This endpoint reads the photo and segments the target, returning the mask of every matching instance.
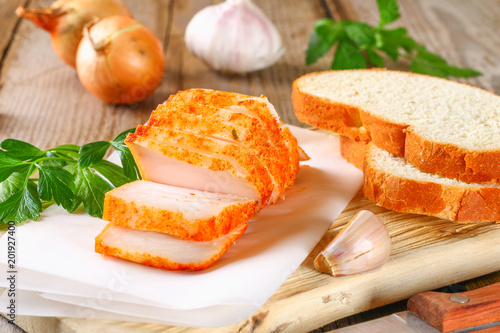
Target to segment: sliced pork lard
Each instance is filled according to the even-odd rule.
[[[202,242],[189,240],[185,240],[163,233],[148,231],[130,229],[117,226],[110,222],[99,235],[95,238],[95,251],[98,253],[123,259],[145,265],[170,270],[194,271],[206,268],[220,259],[222,255],[226,253],[228,249],[246,230],[248,224],[242,224],[232,230],[231,232],[211,241]]]
[[[219,108],[223,108],[232,112],[246,114],[255,118],[267,129],[274,139],[277,144],[284,145],[289,152],[290,156],[288,163],[292,177],[288,180],[290,185],[294,183],[295,177],[299,167],[299,151],[297,141],[289,129],[281,120],[276,110],[266,97],[256,97],[236,93],[219,91],[207,89],[188,89],[190,90],[180,91],[174,95],[170,96],[167,102],[188,102],[209,105]]]
[[[238,113],[219,108],[193,103],[171,102],[159,106],[152,114],[148,122],[149,127],[159,127],[183,131],[230,142],[246,148],[252,154],[258,157],[273,179],[276,186],[270,202],[275,203],[279,196],[289,187],[290,171],[289,165],[290,155],[289,151],[281,141],[277,143],[257,119],[246,114]]]
[[[258,202],[231,195],[206,192],[160,184],[142,180],[126,184],[107,192],[105,196],[103,218],[117,226],[127,228],[166,233],[184,239],[198,241],[208,241],[218,238],[252,218]]]
[[[244,148],[227,142],[178,131],[169,130],[158,134],[154,129],[148,127],[134,134],[129,134],[125,141],[131,151],[144,179],[169,185],[218,193],[232,194],[260,202],[260,207],[265,206],[269,201],[274,188],[271,177],[256,156],[247,153]]]

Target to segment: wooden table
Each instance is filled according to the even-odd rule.
[[[333,52],[314,65],[306,66],[304,53],[314,22],[321,17],[360,20],[376,25],[379,18],[375,0],[254,0],[276,25],[282,36],[286,49],[284,56],[272,67],[246,76],[225,76],[212,71],[186,49],[183,38],[185,27],[193,15],[212,1],[178,0],[125,0],[136,18],[147,26],[164,42],[166,59],[163,82],[153,95],[143,102],[128,106],[114,106],[103,103],[88,93],[79,82],[75,70],[65,65],[56,56],[51,48],[49,35],[26,20],[19,20],[13,13],[19,3],[31,7],[42,7],[51,4],[49,0],[0,0],[0,139],[14,138],[26,141],[43,148],[69,143],[80,145],[92,141],[111,139],[124,130],[145,122],[154,108],[171,94],[183,89],[198,87],[232,91],[254,95],[266,95],[275,106],[286,123],[305,127],[294,116],[291,101],[291,85],[294,79],[308,72],[328,69]],[[483,72],[482,76],[462,81],[500,94],[500,21],[500,0],[469,1],[465,0],[399,0],[402,18],[393,26],[405,26],[414,38],[455,65],[475,68]],[[88,330],[111,330],[132,332],[163,331],[168,328],[157,325],[132,324],[92,320],[66,321],[55,318],[41,318],[19,317],[17,325],[30,332],[72,331],[71,327],[85,324]],[[382,316],[406,308],[402,301],[336,321],[314,332],[319,332]],[[470,289],[500,280],[498,272],[465,283]],[[405,65],[388,63],[388,67],[404,69]],[[317,328],[327,323],[318,323]]]

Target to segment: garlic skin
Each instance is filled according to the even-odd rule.
[[[363,210],[356,214],[353,218],[318,255],[314,261],[314,265],[317,270],[336,276],[342,276],[368,272],[375,270],[383,266],[390,256],[391,244],[390,237],[387,229],[377,216],[369,211]]]
[[[284,50],[279,33],[273,24],[258,7],[249,0],[227,0],[222,3],[206,7],[193,16],[185,31],[185,42],[188,49],[215,70],[226,73],[239,73],[244,74],[271,66],[283,55]]]

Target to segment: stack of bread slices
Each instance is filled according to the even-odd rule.
[[[178,92],[153,111],[146,125],[139,125],[134,134],[129,134],[125,142],[130,149],[138,166],[143,180],[132,182],[108,192],[105,197],[103,219],[110,222],[96,239],[96,252],[151,266],[172,270],[198,270],[206,268],[218,260],[245,231],[247,227],[246,222],[266,206],[277,202],[289,186],[293,184],[299,168],[299,157],[305,157],[292,133],[282,122],[272,104],[265,98],[204,89],[192,89]]]
[[[376,69],[317,72],[302,76],[294,82],[292,95],[295,112],[299,120],[316,127],[340,133],[341,156],[364,171],[364,195],[381,206],[398,212],[424,214],[459,222],[473,222],[500,221],[500,97],[485,90],[443,79],[411,73]]]

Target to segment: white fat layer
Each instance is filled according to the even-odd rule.
[[[241,177],[247,177],[249,174],[247,170],[241,166],[239,162],[233,157],[223,154],[218,154],[208,150],[194,147],[191,145],[185,145],[177,143],[175,139],[171,140],[168,134],[165,133],[161,127],[151,127],[150,129],[153,134],[152,136],[142,136],[145,140],[158,143],[162,145],[174,147],[189,151],[193,151],[206,156],[223,160],[226,160],[234,166],[234,171]],[[172,129],[171,131],[181,136],[189,135],[194,137],[207,138],[219,147],[236,146],[234,143],[216,138],[211,138],[199,133],[192,133],[182,130],[176,130]]]
[[[211,241],[201,242],[181,239],[167,234],[155,232],[130,229],[114,226],[107,229],[101,238],[101,242],[108,247],[115,248],[134,253],[141,254],[147,254],[169,259],[170,261],[182,264],[199,263],[205,262],[223,250],[235,235],[240,233],[245,224],[242,224],[227,234]]]
[[[235,167],[235,171],[243,177],[248,176],[248,171],[241,167],[241,166],[235,158],[225,155],[218,154],[214,154],[208,151],[195,148],[178,144],[174,144],[167,141],[161,141],[161,144],[177,147],[182,149],[195,151],[201,154],[206,155],[217,158],[227,160]],[[200,137],[211,139],[217,141],[221,141],[225,144],[233,144],[246,149],[247,147],[240,143],[225,139],[200,133],[194,131],[184,130],[171,130],[179,133],[186,133]],[[277,199],[280,194],[279,184],[277,179],[270,173],[265,161],[260,158],[258,158],[264,168],[268,173],[270,177],[273,184],[273,191],[270,197],[269,202],[273,202]],[[163,128],[155,127],[151,127],[155,133],[161,133]],[[160,142],[160,141],[154,140],[152,141]]]
[[[235,178],[229,171],[215,171],[205,168],[195,166],[183,161],[179,161],[136,144],[134,144],[135,148],[136,156],[139,161],[143,177],[146,180],[163,184],[216,193],[231,194],[253,200],[260,201],[260,196],[253,186],[244,180],[239,178]]]
[[[113,190],[112,195],[129,202],[133,202],[138,206],[152,207],[163,210],[181,213],[186,220],[204,219],[219,215],[224,209],[232,205],[248,203],[248,199],[229,194],[214,193],[172,186],[142,180],[133,182]]]

